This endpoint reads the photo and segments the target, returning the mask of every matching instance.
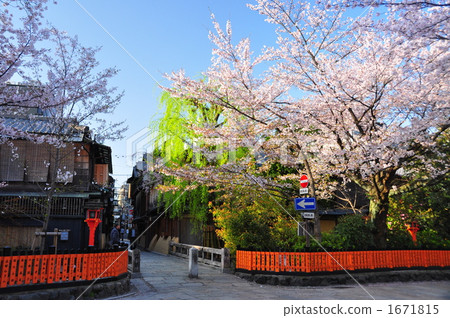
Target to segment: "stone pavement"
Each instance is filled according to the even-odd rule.
[[[132,274],[131,285],[131,292],[122,296],[109,299],[138,300],[296,300],[305,299],[318,300],[322,299],[339,300],[354,300],[374,299],[410,300],[415,299],[429,300],[450,299],[450,281],[399,282],[371,284],[365,284],[361,287],[357,285],[340,285],[313,287],[295,286],[284,286],[262,285],[242,279],[232,274],[222,273],[219,269],[199,264],[199,278],[188,278],[188,260],[174,256],[167,256],[149,252],[141,251],[140,273]]]

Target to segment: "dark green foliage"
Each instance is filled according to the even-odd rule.
[[[270,166],[268,170],[264,175],[264,176],[273,178],[289,174],[296,174],[298,173],[297,169],[290,167],[289,167],[278,162],[273,162]]]
[[[242,188],[238,191],[234,191],[221,196],[221,205],[217,201],[212,208],[212,212],[218,229],[217,233],[221,239],[225,242],[225,246],[234,252],[238,246],[245,249],[268,250],[272,250],[289,249],[294,244],[293,239],[296,238],[296,223],[284,211],[290,207],[281,208],[271,195],[264,192],[254,190],[247,188]]]
[[[375,247],[373,232],[374,233],[375,228],[372,222],[367,222],[363,219],[361,215],[357,214],[351,214],[339,218],[338,223],[334,230],[334,233],[343,238],[342,246],[343,250],[369,250]]]
[[[419,244],[424,248],[444,248],[450,238],[450,191],[450,174],[444,174],[438,177],[430,176],[429,169],[424,165],[420,159],[413,163],[412,167],[417,169],[419,172],[409,175],[416,177],[407,187],[402,187],[394,194],[390,198],[390,206],[388,218],[389,226],[390,230],[400,230],[406,233],[407,225],[414,221],[418,222],[420,230],[417,234]],[[445,171],[450,163],[450,140],[448,132],[441,135],[438,141],[438,146],[442,156],[441,160],[436,161],[433,168],[439,171]]]
[[[360,215],[352,214],[340,218],[338,224],[335,229],[329,232],[322,233],[322,240],[320,243],[311,237],[309,250],[306,245],[306,237],[297,237],[296,241],[293,245],[293,249],[301,251],[322,252],[362,250],[366,250],[373,249],[375,246],[373,237],[374,225],[370,222],[366,223]]]
[[[411,236],[406,230],[392,229],[394,230],[389,230],[387,234],[387,249],[393,250],[412,249],[415,247]]]
[[[342,251],[345,240],[343,237],[332,231],[330,232],[326,232],[322,233],[322,240],[320,243],[311,237],[310,238],[310,246],[311,247],[307,248],[306,243],[306,237],[302,236],[300,237],[296,236],[295,241],[291,249],[295,251],[302,251],[321,252],[325,252]]]
[[[243,248],[250,248],[258,250],[272,250],[276,249],[276,243],[273,239],[268,222],[261,222],[262,220],[254,216],[250,211],[245,211],[251,213],[240,213],[237,217],[230,220],[229,227],[229,236],[234,238],[234,244]]]
[[[450,240],[447,239],[441,236],[436,230],[430,229],[427,229],[417,232],[417,247],[423,249],[450,249]]]
[[[328,251],[342,251],[344,248],[345,242],[345,238],[339,234],[333,231],[330,232],[322,233],[322,239],[321,243],[322,247],[326,249]],[[314,241],[313,244],[318,246],[319,247],[316,241]],[[319,251],[324,251],[321,247]]]

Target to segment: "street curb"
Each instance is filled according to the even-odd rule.
[[[350,272],[351,276],[345,273],[340,274],[314,275],[290,275],[256,274],[240,272],[236,272],[235,275],[243,279],[260,284],[291,286],[319,286],[342,285],[350,285],[357,284],[356,281],[361,284],[366,284],[386,282],[398,282],[421,281],[444,280],[450,280],[450,270],[394,270],[396,271],[373,272],[368,272],[358,273]]]

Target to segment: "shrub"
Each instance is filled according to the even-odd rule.
[[[342,245],[338,246],[344,250],[366,250],[373,249],[375,246],[373,233],[375,228],[372,222],[365,222],[361,216],[357,214],[351,214],[339,218],[336,226],[333,231],[342,241]]]
[[[297,242],[296,227],[296,223],[286,215],[285,210],[280,208],[277,202],[274,202],[273,198],[264,193],[248,191],[233,192],[221,197],[222,202],[215,205],[211,204],[211,211],[218,229],[217,234],[225,243],[225,247],[229,248],[232,253],[238,248],[272,251],[277,250],[288,250]]]
[[[436,230],[429,228],[417,232],[417,247],[423,249],[449,249],[450,247],[450,241],[447,239],[442,237]]]
[[[338,251],[342,251],[344,250],[345,242],[345,238],[341,235],[333,231],[329,232],[326,232],[322,233],[322,239],[320,243],[320,246],[317,241],[313,240],[311,240],[311,246],[310,251],[324,252],[324,249],[329,252]]]
[[[415,247],[411,236],[406,230],[394,229],[392,230],[388,230],[387,237],[387,249],[412,249]]]

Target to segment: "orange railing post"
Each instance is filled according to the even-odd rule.
[[[76,254],[70,254],[69,258],[68,271],[68,278],[67,276],[68,281],[74,281],[76,277]]]
[[[127,252],[122,255],[123,260],[122,267],[122,269],[121,274],[126,273],[128,270],[128,254]]]
[[[16,283],[17,285],[21,285],[24,284],[25,280],[25,266],[26,256],[20,256],[18,257],[17,266],[17,274]]]
[[[96,279],[98,276],[98,268],[100,257],[99,259],[99,254],[91,254],[91,276],[92,274],[91,279]]]
[[[25,275],[25,279],[24,284],[28,285],[29,283],[30,285],[33,280],[33,276],[34,270],[33,272],[34,259],[35,259],[34,255],[29,255],[27,256],[26,257],[26,264]]]
[[[2,271],[0,274],[0,288],[3,288],[8,286],[9,280],[10,267],[11,263],[11,258],[13,258],[9,256],[6,256],[2,257],[1,267]]]
[[[260,270],[263,271],[265,270],[265,254],[262,252],[260,252],[256,255],[258,255],[259,263],[260,261]]]
[[[83,254],[77,254],[76,257],[76,267],[75,276],[75,280],[81,280],[83,276]]]
[[[16,284],[17,280],[17,268],[19,257],[17,256],[12,256],[11,259],[10,271],[9,278],[9,285],[12,286]]]
[[[273,253],[272,254],[272,264],[273,262],[275,272],[279,272],[280,271],[280,267],[279,260],[280,253],[276,252],[275,252]]]
[[[94,259],[94,255],[92,253],[88,253],[90,254],[87,254],[88,258],[88,280],[91,280],[95,278],[94,275],[95,272],[93,271],[95,270],[94,266],[95,264]]]
[[[305,272],[309,273],[310,271],[311,273],[311,254],[309,253],[304,253],[305,268]]]
[[[112,264],[111,267],[111,274],[115,276],[119,275],[118,274],[117,267],[117,261],[119,261],[115,259],[117,259],[117,252],[112,252],[111,255],[110,264]]]
[[[244,255],[245,257],[245,252],[243,251],[236,251],[240,253],[238,254],[240,255],[236,254],[236,267],[239,268],[243,269],[247,269],[245,264]]]
[[[56,282],[60,282],[62,278],[62,267],[63,255],[61,254],[57,254],[59,255],[55,255],[55,272],[54,281]]]
[[[248,269],[245,266],[244,260],[244,256],[245,252],[243,251],[236,251],[239,252],[239,256],[237,252],[236,257],[236,267],[239,268],[244,269]]]
[[[108,273],[107,269],[109,264],[108,263],[108,253],[104,252],[106,253],[102,253],[102,260],[101,273],[106,272],[103,275],[103,277],[108,277]],[[127,265],[128,267],[128,264]]]
[[[242,265],[244,269],[252,271],[251,270],[251,260],[252,256],[250,251],[243,251],[242,256]]]
[[[39,283],[41,282],[41,278],[40,273],[42,258],[40,255],[33,255],[33,267],[32,280],[34,284]]]
[[[250,266],[251,270],[256,270],[257,266],[256,261],[258,254],[258,252],[251,252],[250,255],[251,255],[250,260]]]
[[[82,273],[81,271],[82,276],[82,280],[88,280],[89,266],[88,258],[89,254],[81,254],[82,256]]]
[[[53,283],[55,279],[56,261],[56,255],[50,255],[48,256],[47,277],[47,283]]]

